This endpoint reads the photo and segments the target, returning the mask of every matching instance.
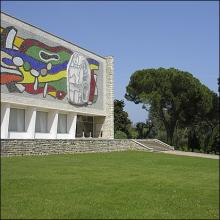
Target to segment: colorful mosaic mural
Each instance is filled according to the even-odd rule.
[[[24,39],[18,36],[17,29],[12,26],[4,28],[1,28],[1,85],[6,85],[9,92],[26,93],[34,95],[38,94],[45,98],[49,95],[55,99],[62,100],[66,98],[68,102],[74,105],[90,105],[96,102],[98,97],[97,78],[100,63],[93,59],[86,57],[78,52],[70,50],[61,46],[51,47],[35,39]]]

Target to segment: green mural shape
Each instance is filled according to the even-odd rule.
[[[67,61],[68,62],[71,56],[70,54],[64,51],[52,52],[48,50],[44,49],[41,47],[36,46],[32,46],[26,50],[25,53],[26,54],[36,59],[45,63],[47,63],[49,62],[42,59],[42,56],[39,55],[43,52],[47,54],[51,54],[51,57],[55,57],[56,56],[58,58],[53,58],[57,60],[52,60],[48,61],[52,64],[53,65],[61,64]]]

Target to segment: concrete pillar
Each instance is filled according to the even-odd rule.
[[[25,112],[25,129],[27,133],[27,138],[34,139],[35,137],[35,131],[36,115],[36,109],[35,107],[32,107],[28,108]]]
[[[1,138],[4,139],[8,138],[8,131],[9,125],[10,109],[10,104],[6,103],[1,103]]]
[[[105,100],[106,104],[106,112],[107,116],[105,118],[104,123],[102,127],[103,131],[102,138],[110,139],[114,139],[114,98],[114,87],[113,82],[114,72],[114,68],[113,57],[111,56],[107,56],[106,58],[105,56],[106,62],[106,86],[105,84],[106,92],[106,96]]]
[[[56,139],[57,138],[57,134],[58,118],[58,112],[53,110],[54,111],[50,111],[48,114],[48,129],[50,134],[50,138],[52,139]]]
[[[94,119],[94,137],[97,138],[102,138],[103,136],[103,126],[105,121],[105,117],[101,116],[95,116]]]
[[[69,113],[67,116],[67,126],[70,139],[75,139],[76,133],[76,126],[77,118],[77,114],[73,113]]]

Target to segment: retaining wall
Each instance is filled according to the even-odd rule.
[[[114,140],[92,139],[88,140],[84,139],[72,140],[64,140],[32,139],[28,139],[24,140],[20,139],[1,139],[1,156],[11,156],[34,155],[38,155],[61,154],[69,153],[92,152],[108,152],[115,151],[138,150],[147,150],[131,140],[118,140],[120,139]]]

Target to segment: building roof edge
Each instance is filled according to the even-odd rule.
[[[27,22],[17,18],[6,13],[1,11],[1,15],[3,14],[14,19],[26,24],[31,26],[35,28],[40,30],[41,31],[53,36],[54,37],[55,37],[59,39],[75,46],[90,53],[103,59],[106,59],[105,56],[102,56],[95,53],[80,46],[64,39],[54,34],[44,30],[38,27]]]

